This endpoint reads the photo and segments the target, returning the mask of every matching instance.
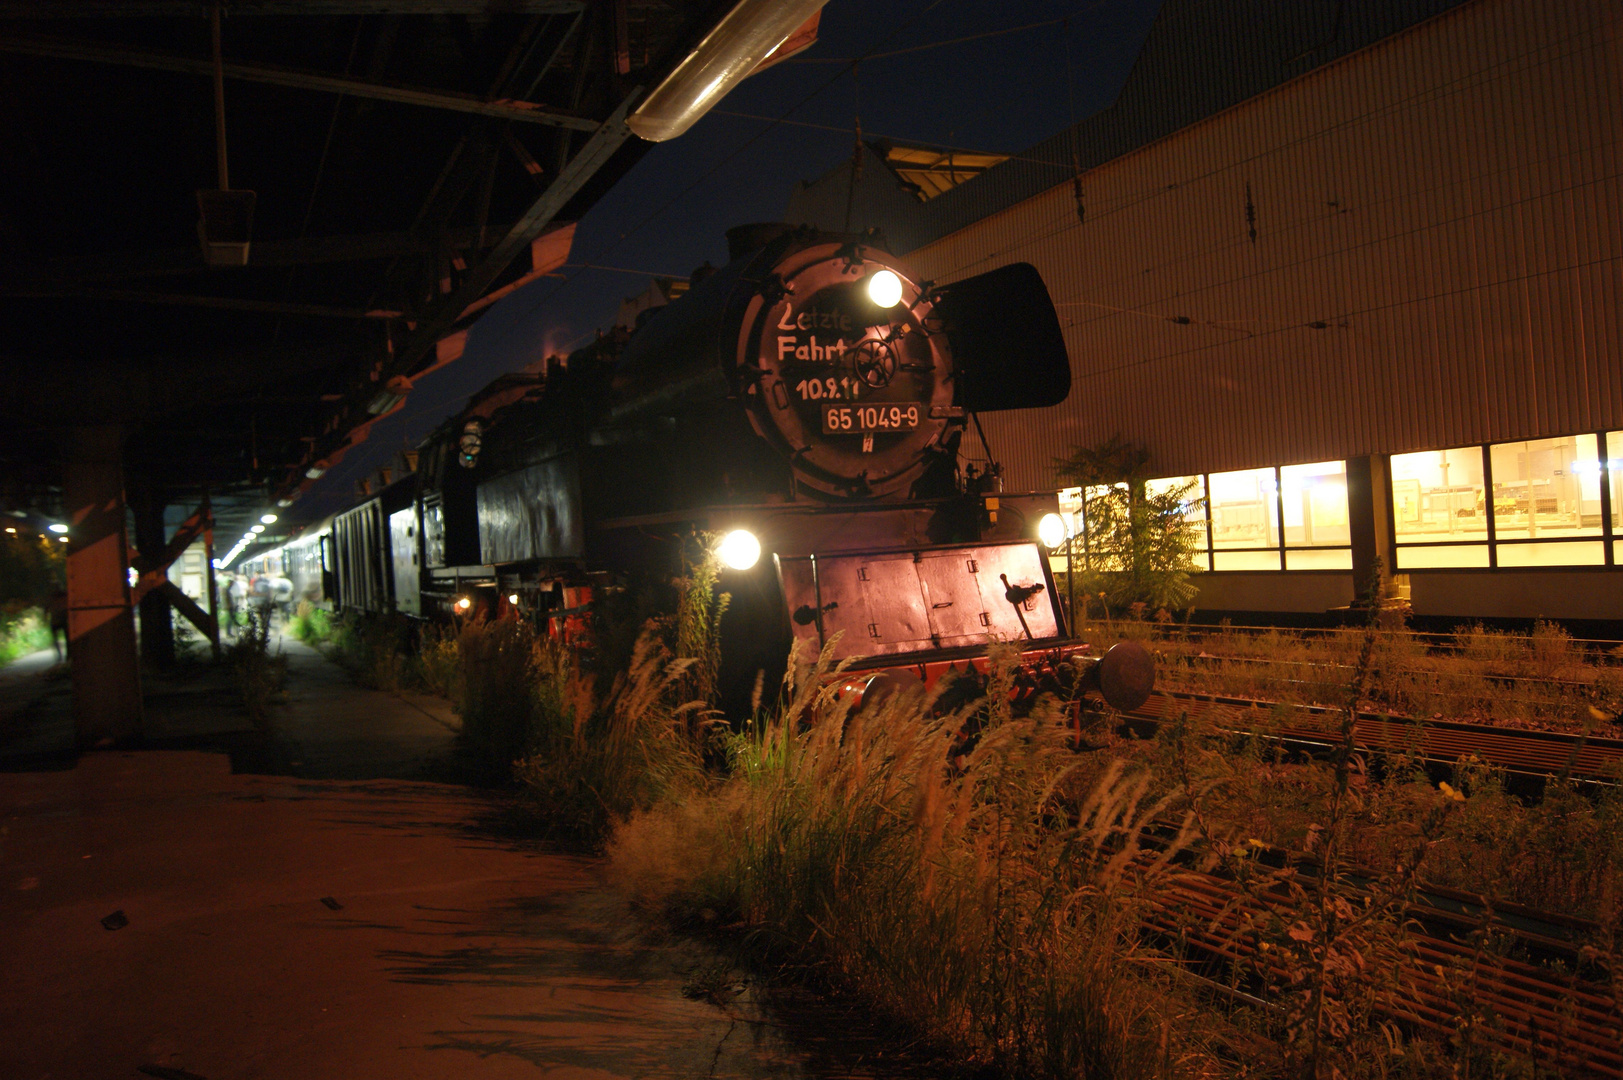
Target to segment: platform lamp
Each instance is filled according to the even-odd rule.
[[[205,263],[211,267],[245,266],[248,260],[256,193],[250,190],[231,190],[228,170],[224,104],[220,6],[217,1],[210,8],[213,60],[216,147],[219,190],[197,190],[199,213],[198,231]]]

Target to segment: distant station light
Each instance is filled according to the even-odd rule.
[[[250,533],[257,535],[265,531],[265,526],[261,524],[256,524],[250,527]]]
[[[278,520],[278,516],[274,513],[266,513],[260,517],[260,522],[267,525],[274,523]]]
[[[456,601],[455,606],[459,611],[466,611],[471,607],[472,603],[470,598],[465,596],[460,598]]]
[[[508,602],[514,606],[518,605],[520,601],[520,597],[518,593],[513,593],[508,595]]]
[[[59,536],[58,539],[61,542],[65,543],[69,542],[69,537],[65,536]]]
[[[61,523],[53,523],[48,526],[49,531],[58,534],[66,534],[69,530],[69,526]]]
[[[5,530],[8,534],[15,534],[17,531],[15,527],[8,526]]]

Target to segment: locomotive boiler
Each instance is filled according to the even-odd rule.
[[[1070,641],[1035,525],[1056,506],[1053,494],[1001,492],[996,466],[960,468],[960,443],[979,412],[1057,405],[1070,390],[1070,367],[1055,309],[1037,270],[1021,262],[946,285],[919,280],[872,235],[834,235],[777,224],[732,229],[728,265],[694,281],[687,295],[647,315],[638,326],[496,385],[425,444],[415,477],[334,521],[336,564],[358,566],[345,547],[382,544],[374,580],[358,582],[353,568],[337,576],[361,607],[387,603],[414,614],[512,610],[557,628],[637,577],[670,575],[695,535],[718,536],[730,606],[722,626],[722,697],[736,703],[761,679],[779,675],[793,643],[860,659],[858,669],[925,678],[983,654],[992,638],[1020,642],[1027,651],[1076,658],[1086,647]],[[1122,708],[1148,692],[1148,657],[1128,649],[1080,666]]]

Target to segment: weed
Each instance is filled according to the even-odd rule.
[[[1138,941],[1138,912],[1179,847],[1178,839],[1152,855],[1141,844],[1151,821],[1168,808],[1146,774],[1120,762],[1083,782],[1067,750],[1061,712],[1052,707],[1014,718],[1005,693],[1014,658],[1002,653],[994,661],[989,696],[938,716],[933,695],[897,694],[869,713],[850,716],[829,690],[830,662],[797,668],[782,707],[766,724],[734,740],[730,781],[688,794],[674,824],[663,809],[633,818],[612,841],[613,864],[633,893],[685,912],[710,912],[744,930],[762,954],[787,961],[1011,1075],[1170,1076],[1183,1053],[1201,1053],[1188,1025],[1175,1029],[1167,1006],[1182,999]],[[979,737],[968,753],[949,758],[971,713],[979,714]]]
[[[569,648],[547,638],[534,645],[532,665],[534,723],[527,755],[514,764],[514,776],[523,784],[531,807],[552,837],[589,847],[599,846],[619,822],[702,786],[704,778],[703,753],[707,729],[688,723],[704,703],[680,701],[692,660],[672,658],[655,627],[648,627],[639,639],[628,671],[615,679],[607,696],[598,697],[592,679],[581,673]]]
[[[246,709],[254,725],[263,727],[268,723],[269,707],[280,695],[285,686],[287,674],[286,656],[270,653],[271,614],[265,605],[257,605],[247,612],[247,623],[224,652],[231,666]]]

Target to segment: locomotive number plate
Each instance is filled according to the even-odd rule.
[[[824,434],[885,432],[915,430],[919,425],[922,406],[916,403],[849,405],[828,405],[823,407],[823,430]]]

